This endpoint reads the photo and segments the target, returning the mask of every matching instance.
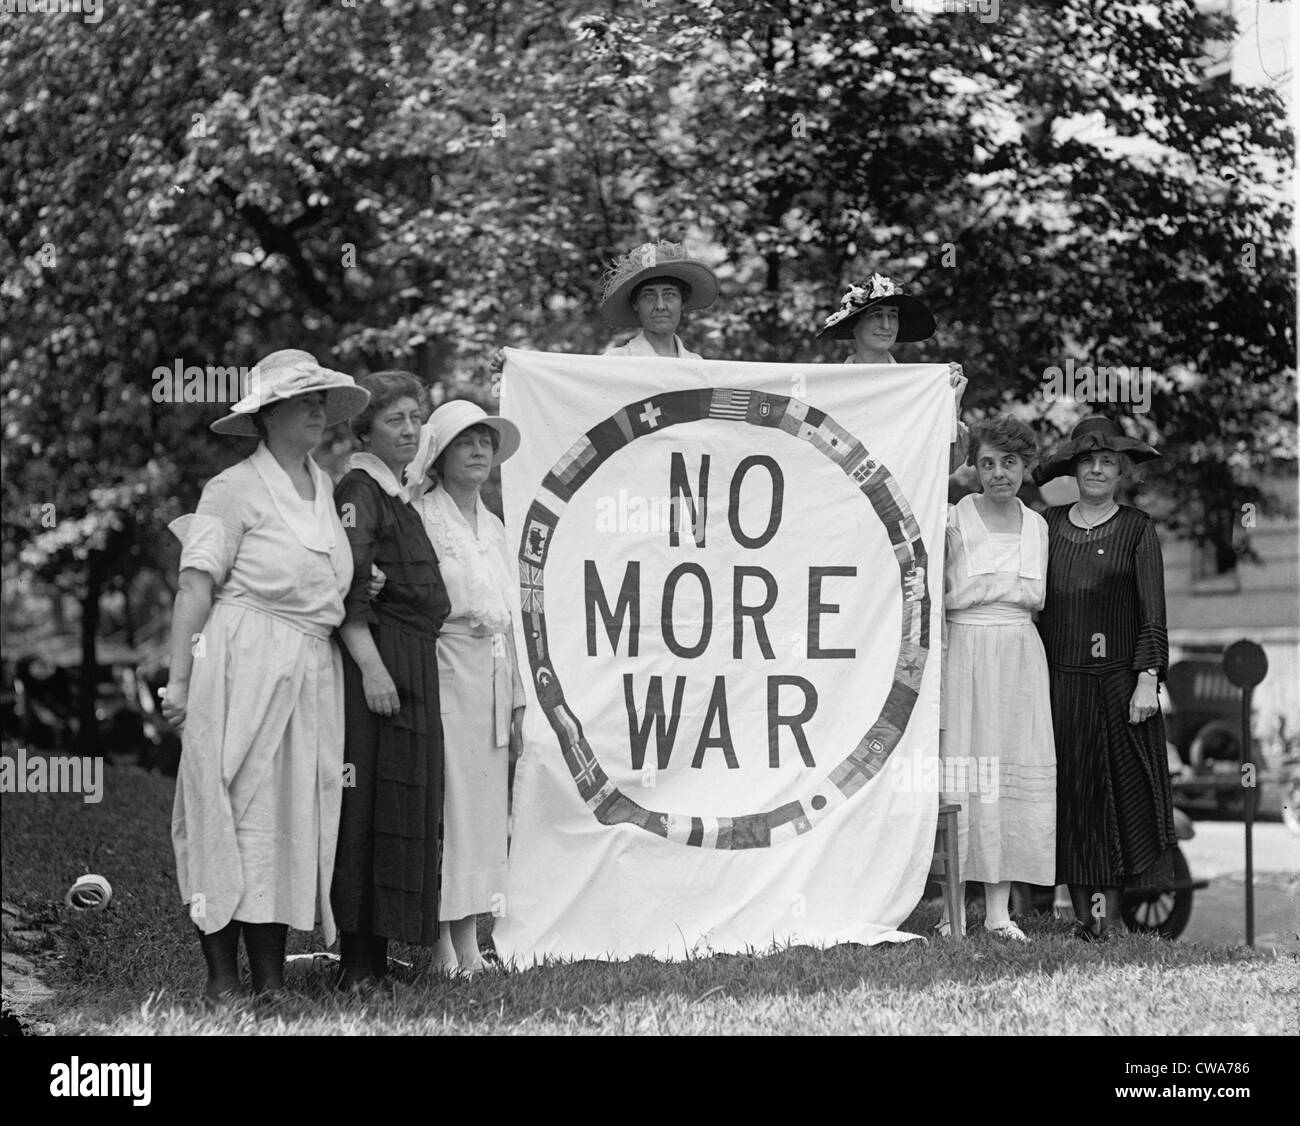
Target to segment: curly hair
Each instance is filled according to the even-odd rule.
[[[999,415],[978,423],[972,427],[966,464],[975,467],[980,449],[985,446],[1006,452],[1018,454],[1028,467],[1037,459],[1038,445],[1034,432],[1025,424],[1011,415]]]
[[[401,398],[413,398],[420,406],[422,413],[427,413],[427,393],[419,380],[412,372],[401,370],[384,370],[355,378],[357,385],[370,392],[370,400],[365,409],[351,420],[351,428],[357,438],[368,437],[376,416]]]

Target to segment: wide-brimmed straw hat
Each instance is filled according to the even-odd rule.
[[[602,279],[603,289],[600,311],[606,322],[615,327],[637,327],[641,323],[631,302],[636,286],[653,279],[666,278],[682,282],[689,288],[682,305],[684,311],[706,308],[716,300],[718,289],[717,281],[711,269],[703,262],[690,256],[683,244],[660,241],[645,243],[617,259]]]
[[[512,421],[496,416],[490,416],[477,404],[468,400],[453,400],[444,403],[434,410],[421,429],[419,449],[405,472],[408,482],[419,482],[433,464],[459,434],[476,425],[484,425],[495,431],[499,439],[493,458],[493,465],[499,465],[513,455],[520,446],[521,436],[518,428]]]
[[[817,336],[826,335],[834,339],[852,339],[857,318],[879,305],[893,305],[897,307],[899,319],[898,344],[926,340],[933,335],[936,325],[935,318],[927,306],[920,300],[907,294],[899,284],[884,275],[874,272],[868,280],[860,284],[851,284],[841,299],[840,307],[826,319]]]
[[[1033,476],[1036,483],[1040,485],[1059,477],[1072,475],[1075,464],[1080,457],[1099,450],[1106,450],[1124,454],[1136,463],[1163,457],[1159,451],[1142,440],[1127,436],[1115,419],[1099,415],[1092,415],[1085,418],[1075,425],[1068,439],[1035,469]]]
[[[366,408],[371,394],[356,384],[350,375],[322,367],[311,354],[301,350],[287,349],[274,352],[259,360],[251,372],[251,391],[231,407],[231,412],[211,424],[211,431],[225,435],[259,437],[252,416],[267,405],[301,395],[321,392],[325,394],[326,425],[331,426],[351,418]]]

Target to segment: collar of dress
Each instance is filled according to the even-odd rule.
[[[265,486],[280,517],[303,546],[309,550],[329,554],[338,546],[337,517],[334,512],[332,487],[329,479],[309,455],[306,459],[314,484],[315,500],[309,503],[300,496],[288,474],[262,442],[249,460]]]
[[[975,494],[967,494],[955,505],[955,518],[967,559],[967,570],[971,576],[995,573],[994,561],[990,534],[975,504]],[[1021,522],[1019,550],[1019,576],[1029,580],[1040,580],[1044,577],[1040,538],[1032,520],[1032,512],[1017,498],[1015,499],[1021,510]]]
[[[638,334],[630,339],[626,344],[629,354],[633,355],[660,356],[646,337],[645,331],[641,330]],[[675,353],[675,358],[690,358],[693,354],[688,352],[680,338],[675,334],[673,338]]]
[[[360,470],[370,475],[386,494],[409,503],[423,491],[423,482],[399,483],[390,468],[374,454],[367,452],[354,452],[349,458],[346,468]]]

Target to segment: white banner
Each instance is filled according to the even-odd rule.
[[[493,939],[502,958],[683,956],[801,944],[888,940],[918,902],[928,870],[935,833],[943,536],[952,405],[946,365],[795,365],[551,354],[506,349],[502,411],[523,429],[523,448],[502,467],[507,532],[519,562],[523,613],[516,639],[528,693],[524,754],[517,769],[508,891]]]

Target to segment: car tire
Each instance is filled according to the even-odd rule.
[[[1121,916],[1129,930],[1138,933],[1153,933],[1168,939],[1175,939],[1183,932],[1190,918],[1193,902],[1190,868],[1181,849],[1176,847],[1173,856],[1173,881],[1178,887],[1166,890],[1131,890],[1124,893],[1121,903]]]

